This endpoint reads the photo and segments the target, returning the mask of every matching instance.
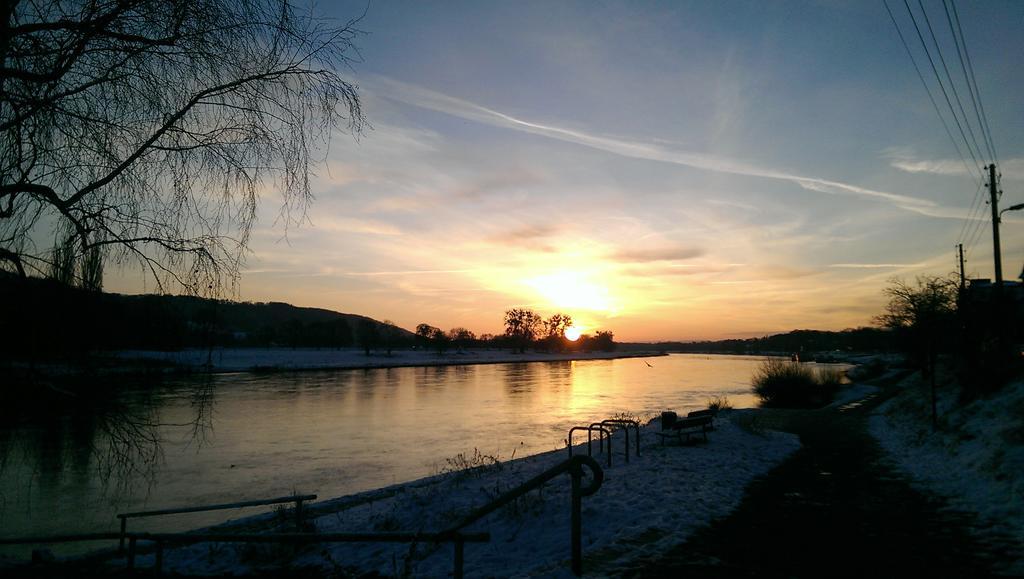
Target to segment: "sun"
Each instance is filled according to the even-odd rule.
[[[576,341],[580,337],[581,333],[581,328],[574,325],[567,328],[564,333],[565,338],[570,341]]]

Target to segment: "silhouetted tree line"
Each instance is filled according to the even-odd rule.
[[[96,351],[122,349],[146,349],[169,350],[193,347],[317,347],[330,348],[357,347],[373,349],[412,346],[414,336],[406,330],[367,317],[314,308],[302,308],[283,303],[244,303],[185,296],[138,295],[132,296],[107,293],[69,286],[58,281],[0,275],[0,301],[18,306],[5,308],[0,335],[0,356],[45,358],[83,355]]]
[[[611,351],[617,347],[611,330],[582,335],[573,342],[564,335],[573,324],[571,316],[558,313],[546,319],[529,310],[506,311],[506,331],[502,334],[477,334],[461,326],[446,331],[425,323],[417,325],[415,333],[363,316],[315,308],[302,308],[283,303],[250,303],[185,296],[113,294],[62,282],[58,279],[22,278],[0,272],[0,301],[18,306],[5,308],[0,335],[0,358],[33,359],[72,358],[97,352],[128,349],[164,350],[225,347],[361,348],[366,352],[414,347],[445,353],[476,348],[505,349],[517,351],[572,352]]]
[[[897,338],[892,330],[882,328],[864,327],[839,331],[797,330],[786,333],[754,338],[711,341],[679,342],[661,342],[653,344],[630,344],[629,348],[638,347],[647,350],[657,350],[670,352],[701,353],[757,354],[772,353],[803,353],[807,355],[812,353],[847,352],[896,352]]]
[[[555,313],[546,320],[532,310],[521,308],[515,308],[505,312],[505,330],[503,344],[522,353],[529,347],[545,352],[612,351],[616,348],[613,333],[609,331],[598,331],[596,335],[582,334],[575,340],[569,340],[566,336],[566,331],[574,325],[571,317],[561,313]]]
[[[566,331],[573,326],[572,317],[557,312],[547,319],[528,309],[517,308],[505,311],[505,333],[496,335],[487,333],[479,335],[463,327],[456,327],[446,331],[426,323],[417,324],[415,334],[417,347],[443,354],[453,348],[457,351],[473,348],[506,349],[521,353],[531,349],[544,352],[570,352],[613,351],[617,348],[612,331],[598,331],[595,335],[581,334],[576,341],[566,339]]]

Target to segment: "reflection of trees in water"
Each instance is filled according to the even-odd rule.
[[[190,397],[190,406],[194,414],[193,419],[190,424],[191,428],[190,444],[196,444],[197,450],[207,443],[213,432],[214,387],[212,375],[204,375],[194,384]]]
[[[504,385],[507,393],[515,398],[532,394],[537,385],[539,368],[540,364],[528,362],[515,362],[507,365],[504,380]]]
[[[47,388],[45,393],[14,405],[6,405],[0,419],[0,470],[22,466],[43,488],[56,489],[68,482],[81,489],[96,480],[110,494],[126,496],[141,487],[149,491],[157,480],[159,467],[163,459],[163,437],[169,428],[186,428],[190,434],[189,443],[205,444],[211,431],[214,399],[212,378],[206,376],[196,380],[186,388],[192,416],[183,423],[161,422],[161,410],[169,396],[182,393],[183,385],[170,386],[151,381],[142,386],[130,383],[108,384],[98,388],[94,383],[77,383],[71,390]]]
[[[111,487],[118,493],[131,493],[135,481],[145,481],[147,490],[151,487],[156,478],[157,468],[163,456],[159,424],[159,406],[151,394],[130,404],[116,402],[108,407],[107,411],[97,416],[99,424],[92,438],[92,456],[95,461],[95,471],[105,487]]]

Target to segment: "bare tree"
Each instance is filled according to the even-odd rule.
[[[889,280],[890,285],[883,291],[889,299],[884,313],[875,318],[875,323],[893,330],[908,349],[911,357],[920,365],[922,373],[930,379],[933,428],[937,428],[936,373],[938,352],[942,345],[953,340],[957,305],[957,282],[947,277],[917,277],[914,286],[895,278]]]
[[[425,323],[421,323],[416,326],[415,332],[416,340],[420,347],[425,349],[430,347],[432,341],[438,334],[443,335],[443,331],[438,328]]]
[[[548,336],[564,337],[566,330],[573,325],[572,317],[558,312],[543,322],[543,324]]]
[[[522,308],[515,308],[505,312],[505,335],[511,339],[520,353],[524,353],[527,346],[535,339],[542,324],[542,317],[531,310]]]
[[[541,343],[543,348],[549,351],[563,351],[567,345],[567,341],[565,337],[566,330],[573,325],[572,317],[558,312],[542,322],[546,335],[542,338]]]
[[[463,327],[458,327],[450,329],[447,335],[448,340],[454,344],[457,349],[462,350],[472,344],[477,338],[474,332]]]
[[[945,329],[949,320],[956,310],[957,284],[955,280],[949,278],[924,276],[916,278],[914,286],[900,279],[894,278],[889,280],[890,285],[883,290],[889,301],[883,314],[875,318],[876,324],[895,330],[914,330],[917,334],[933,340],[935,331]]]
[[[311,164],[339,126],[358,134],[364,122],[356,87],[339,74],[355,57],[356,20],[338,26],[284,0],[10,0],[0,10],[0,269],[26,274],[52,272],[58,256],[39,245],[60,237],[54,233],[69,228],[75,255],[141,265],[160,291],[172,285],[191,293],[217,293],[237,279],[261,192],[272,186],[284,198],[280,216],[286,227],[301,221],[309,199]],[[95,262],[82,271],[96,273]]]

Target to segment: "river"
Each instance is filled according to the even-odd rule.
[[[623,413],[648,419],[667,409],[683,412],[704,407],[711,397],[726,396],[735,408],[756,406],[749,380],[761,357],[671,355],[651,358],[381,369],[227,374],[129,385],[102,400],[44,411],[14,428],[0,429],[0,525],[4,537],[117,530],[116,513],[274,497],[296,493],[316,493],[323,499],[417,479],[444,471],[455,456],[490,455],[502,461],[564,447],[567,429]],[[259,512],[251,509],[133,520],[133,531],[179,531]],[[8,548],[0,553],[25,552]]]

